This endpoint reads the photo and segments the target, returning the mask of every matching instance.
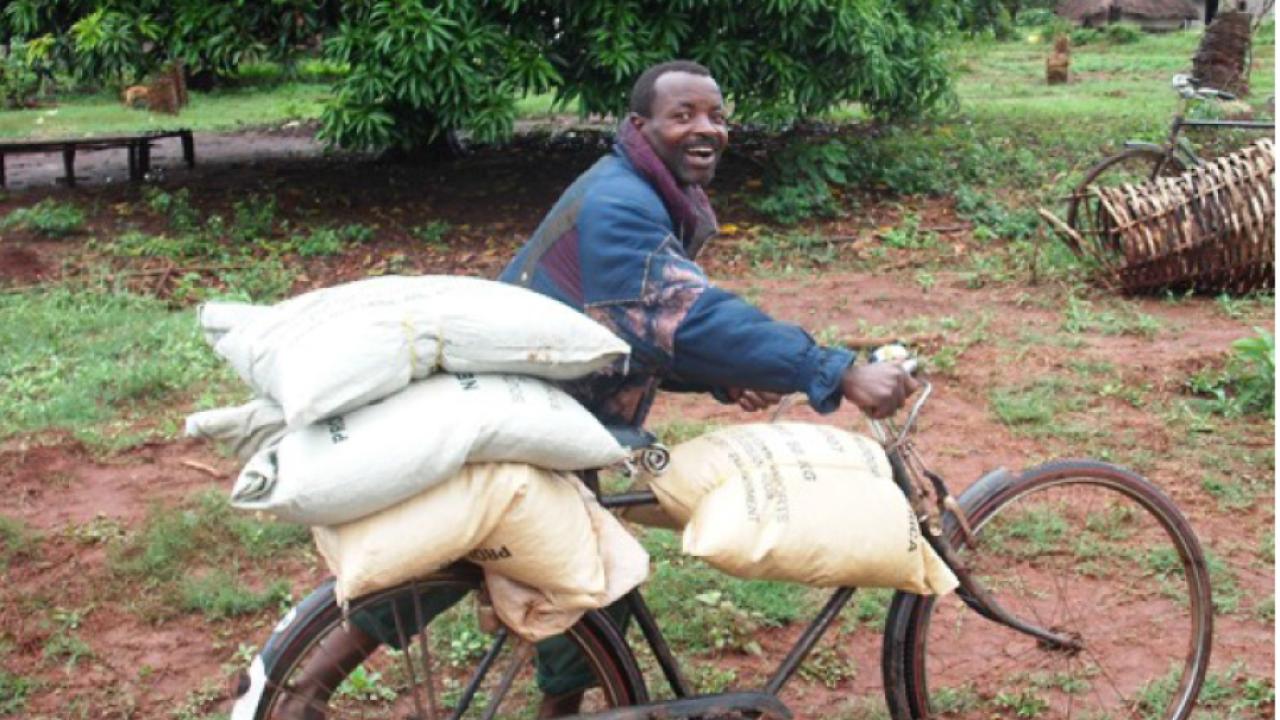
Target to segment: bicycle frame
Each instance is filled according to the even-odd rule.
[[[1131,140],[1124,143],[1125,148],[1149,149],[1164,154],[1168,157],[1178,156],[1183,165],[1188,168],[1201,166],[1205,163],[1187,140],[1181,136],[1183,128],[1266,130],[1274,130],[1275,126],[1274,122],[1239,120],[1190,120],[1185,118],[1185,108],[1181,108],[1174,117],[1167,140],[1162,144],[1143,141]],[[1159,175],[1160,167],[1154,169],[1154,175]]]

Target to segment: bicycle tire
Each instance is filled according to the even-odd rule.
[[[1097,218],[1087,211],[1089,198],[1088,187],[1098,184],[1099,178],[1108,175],[1115,183],[1147,181],[1160,176],[1171,176],[1181,174],[1186,168],[1182,160],[1175,155],[1153,148],[1130,148],[1102,160],[1091,168],[1073,190],[1068,202],[1066,217],[1066,224],[1076,231],[1084,240],[1096,240]],[[1087,249],[1078,247],[1068,239],[1068,246],[1078,255],[1082,255]],[[1130,172],[1120,172],[1125,167],[1131,168]]]
[[[1016,477],[1007,473],[986,477],[959,498],[979,543],[976,551],[961,547],[961,529],[952,517],[943,529],[980,582],[1012,613],[1081,640],[1081,652],[1054,650],[1024,634],[983,618],[955,594],[939,598],[896,593],[887,618],[882,661],[886,696],[893,720],[1005,716],[1066,717],[1137,717],[1181,720],[1190,714],[1207,670],[1212,640],[1212,609],[1209,577],[1203,552],[1190,526],[1166,495],[1142,477],[1118,467],[1089,460],[1068,460],[1041,465]]]
[[[421,648],[433,647],[429,631],[447,617],[450,623],[474,611],[471,595],[481,584],[482,576],[473,566],[457,565],[423,579],[353,600],[346,612],[335,602],[332,580],[320,586],[284,617],[269,639],[240,687],[232,718],[291,720],[298,718],[376,718],[405,717],[407,711],[434,704],[448,718],[450,693],[454,702],[472,676],[451,662],[434,662],[434,696],[425,688]],[[330,635],[359,613],[372,608],[390,608],[396,614],[399,604],[441,589],[466,595],[450,609],[427,623],[427,631],[409,640],[409,652],[396,651],[381,643],[349,667],[338,671],[348,678],[342,684],[324,689],[302,712],[286,711],[293,676]],[[590,710],[647,703],[647,691],[634,657],[615,625],[600,611],[591,611],[564,634],[586,657],[588,669],[599,685],[589,693],[586,705]],[[500,684],[504,670],[514,664],[523,688],[513,687],[495,717],[526,717],[542,695],[532,690],[532,663],[513,659],[513,636],[506,641],[486,680],[490,689]],[[464,718],[481,717],[488,707],[484,704],[486,689],[481,689]],[[467,660],[475,663],[475,634],[462,636],[470,649]],[[349,683],[357,668],[364,668],[353,696]],[[396,618],[397,629],[411,624],[410,617]],[[496,637],[483,635],[491,650]],[[412,669],[399,673],[407,662]],[[521,707],[507,707],[513,700]]]

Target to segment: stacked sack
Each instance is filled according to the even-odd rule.
[[[258,395],[246,405],[197,413],[187,420],[187,434],[227,442],[246,463],[232,491],[232,505],[313,526],[318,549],[335,575],[339,603],[420,576],[466,556],[484,567],[496,612],[514,631],[532,640],[562,632],[587,609],[605,606],[644,580],[649,567],[646,552],[568,471],[604,467],[628,455],[607,430],[572,398],[545,380],[573,379],[627,359],[628,347],[605,328],[561,303],[519,287],[473,278],[387,276],[314,291],[269,307],[234,303],[208,303],[200,309],[200,323],[206,338]]]
[[[628,512],[628,519],[683,530],[682,550],[734,576],[828,586],[889,587],[920,594],[944,594],[956,588],[957,578],[924,539],[912,508],[893,480],[886,453],[875,440],[824,425],[796,423],[735,425],[698,437],[673,448],[669,465],[661,474],[643,477],[640,482],[656,494],[663,513],[643,516]]]

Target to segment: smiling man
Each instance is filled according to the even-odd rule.
[[[846,397],[871,417],[885,417],[897,409],[914,389],[914,381],[895,364],[856,364],[848,350],[819,347],[801,327],[776,321],[735,295],[712,285],[694,259],[717,227],[704,187],[711,182],[729,139],[721,90],[706,68],[686,60],[652,66],[637,79],[631,94],[629,115],[620,125],[613,151],[577,179],[564,193],[500,278],[556,298],[604,324],[631,345],[631,359],[564,387],[605,424],[643,426],[657,389],[709,392],[722,401],[736,401],[746,410],[760,410],[776,402],[783,393],[803,392],[816,410],[831,413]],[[575,713],[591,679],[576,649],[566,639],[553,638],[538,645],[538,681],[546,696],[540,718]],[[626,619],[622,606],[609,609],[618,620]]]

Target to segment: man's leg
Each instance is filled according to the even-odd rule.
[[[464,597],[468,590],[439,588],[420,593],[417,604],[410,595],[401,596],[394,602],[386,602],[353,612],[348,621],[328,634],[317,648],[308,655],[293,676],[290,693],[276,709],[274,717],[283,720],[307,720],[324,717],[328,704],[324,701],[359,664],[380,645],[386,644],[401,650],[425,625]]]
[[[598,683],[581,652],[574,643],[564,636],[560,635],[539,642],[536,646],[535,664],[537,672],[537,682],[544,695],[538,718],[551,718],[578,713],[585,691]],[[607,607],[605,611],[625,634],[631,614],[625,598]]]

